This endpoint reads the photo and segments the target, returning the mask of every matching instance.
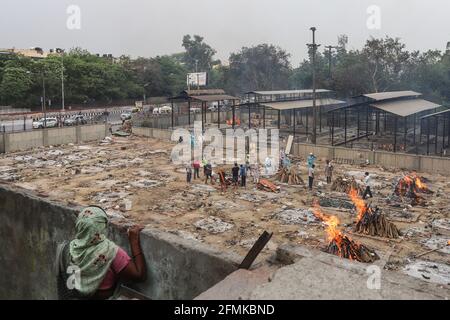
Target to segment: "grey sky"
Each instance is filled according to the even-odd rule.
[[[369,36],[381,37],[388,35],[402,38],[409,50],[445,49],[445,45],[450,39],[450,1],[445,0],[239,0],[59,0],[0,0],[0,47],[28,48],[34,46],[40,46],[46,49],[58,47],[68,48],[79,46],[96,53],[128,54],[134,56],[151,56],[174,53],[182,51],[181,42],[183,34],[201,34],[207,42],[218,51],[217,58],[227,59],[230,52],[236,52],[242,47],[266,42],[278,45],[290,52],[294,66],[306,56],[307,49],[305,44],[311,41],[310,26],[318,27],[317,40],[322,46],[336,43],[338,34],[347,34],[349,38],[349,48],[360,48]],[[81,10],[81,30],[66,29],[67,7],[72,4],[78,5]],[[378,5],[381,9],[381,30],[369,30],[365,24],[369,16],[366,11],[370,5]]]

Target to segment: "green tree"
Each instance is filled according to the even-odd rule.
[[[228,72],[228,87],[235,93],[240,93],[253,90],[270,90],[283,89],[288,87],[291,67],[289,60],[290,55],[281,48],[267,44],[262,44],[254,47],[243,47],[240,52],[231,54],[230,59],[230,64]]]
[[[204,42],[204,38],[198,35],[194,35],[192,38],[190,35],[185,35],[183,38],[182,45],[185,49],[185,53],[183,59],[187,69],[191,72],[197,71],[200,72],[208,71],[215,65],[220,63],[220,61],[214,61],[213,58],[217,51]]]

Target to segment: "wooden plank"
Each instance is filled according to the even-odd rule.
[[[266,231],[263,232],[263,233],[255,243],[246,256],[242,262],[239,267],[239,269],[250,269],[251,266],[259,254],[264,248],[274,233],[270,233],[270,234]]]
[[[285,154],[288,155],[291,153],[292,146],[293,142],[293,136],[291,135],[289,135],[288,140],[286,145]]]

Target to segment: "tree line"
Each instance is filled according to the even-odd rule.
[[[244,47],[229,56],[228,64],[214,58],[217,52],[198,35],[185,35],[182,42],[185,51],[175,54],[147,58],[141,57],[134,59],[124,55],[116,59],[102,57],[76,47],[63,55],[51,55],[43,59],[33,59],[16,55],[0,55],[0,105],[25,106],[40,106],[44,80],[46,91],[46,97],[51,100],[53,106],[61,105],[61,76],[64,67],[65,100],[66,105],[75,104],[112,103],[125,100],[141,100],[145,97],[172,96],[186,88],[186,76],[188,72],[207,71],[209,80],[208,86],[212,88],[222,88],[235,95],[254,90],[304,89],[312,87],[312,74],[311,55],[294,68],[290,61],[290,54],[281,48],[270,44],[262,44],[251,47]],[[316,53],[316,71],[317,87],[330,89],[336,91],[339,97],[346,98],[364,93],[401,90],[414,90],[439,103],[447,103],[450,99],[450,54],[435,50],[423,52],[406,50],[405,44],[396,38],[368,39],[363,48],[354,50],[347,50],[348,37],[340,36],[336,47],[323,49]]]

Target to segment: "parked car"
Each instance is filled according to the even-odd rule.
[[[163,114],[170,114],[172,112],[172,108],[169,106],[163,106],[161,107],[155,107],[152,112],[154,115]]]
[[[128,111],[124,112],[120,115],[120,118],[122,121],[129,120],[132,118],[132,112]]]
[[[57,118],[53,117],[49,117],[45,118],[42,118],[37,121],[35,121],[32,123],[33,129],[40,129],[45,127],[48,128],[56,127],[58,126],[58,122]]]
[[[80,124],[83,125],[88,123],[88,119],[86,116],[82,115],[76,115],[72,117],[65,120],[64,121],[64,125],[67,126],[71,126]]]

